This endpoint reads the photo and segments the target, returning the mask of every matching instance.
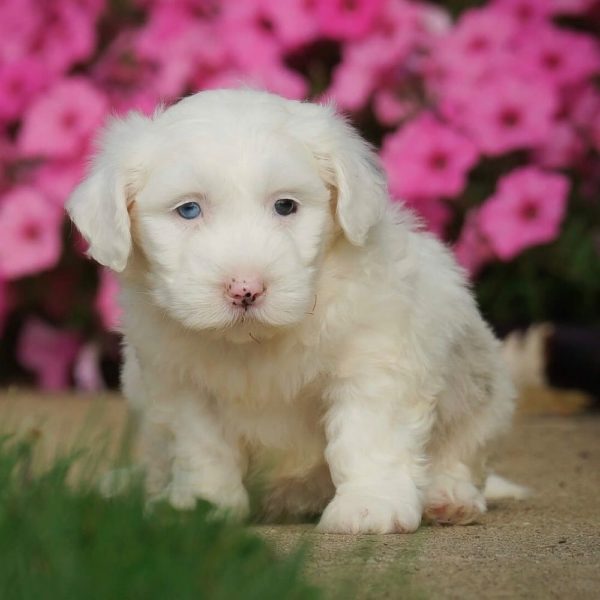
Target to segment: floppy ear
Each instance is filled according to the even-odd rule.
[[[300,113],[312,116],[311,123],[297,124],[299,139],[310,139],[309,144],[321,168],[324,179],[336,192],[337,198],[336,213],[337,219],[347,239],[354,245],[364,245],[370,230],[382,218],[388,198],[386,179],[377,157],[372,148],[347,121],[336,113],[333,107],[310,104],[302,104]]]
[[[141,146],[141,139],[147,131],[152,120],[133,112],[125,120],[113,120],[106,128],[100,139],[100,151],[94,160],[88,177],[75,189],[67,203],[66,208],[70,217],[89,244],[88,255],[107,267],[119,272],[125,269],[132,246],[128,208],[133,199],[142,171],[142,152],[135,152]]]
[[[330,154],[329,158],[332,164],[335,178],[334,186],[337,190],[337,203],[336,212],[339,223],[349,241],[356,245],[363,245],[371,228],[381,220],[388,199],[386,180],[376,155],[368,143],[347,123],[336,117],[338,130],[337,141]]]

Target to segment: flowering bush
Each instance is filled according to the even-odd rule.
[[[485,313],[500,327],[543,318],[594,321],[600,301],[600,89],[600,50],[595,36],[600,22],[600,6],[596,0],[493,0],[472,8],[464,1],[436,3],[411,0],[86,0],[8,0],[0,5],[0,224],[0,380],[35,379],[43,387],[56,390],[73,384],[91,390],[115,381],[117,342],[109,332],[119,322],[115,280],[83,257],[82,244],[65,219],[62,205],[82,175],[95,133],[109,115],[133,110],[149,112],[158,104],[197,90],[250,83],[292,98],[334,101],[380,149],[392,196],[415,208],[430,229],[454,246],[458,260],[472,276]]]

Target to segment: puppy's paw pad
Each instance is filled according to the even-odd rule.
[[[417,529],[421,520],[421,513],[419,505],[403,504],[397,504],[386,499],[365,495],[337,494],[326,508],[317,527],[319,531],[330,533],[352,534],[369,533],[375,534],[398,533],[410,533]]]
[[[486,504],[483,496],[471,482],[453,479],[448,477],[440,481],[428,490],[424,517],[431,522],[442,525],[463,525],[475,522],[486,510]]]
[[[464,525],[474,522],[480,515],[483,511],[479,510],[475,507],[471,506],[448,504],[429,506],[425,511],[424,515],[427,520],[440,525]]]

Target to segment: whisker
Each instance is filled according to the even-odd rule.
[[[306,312],[305,315],[314,315],[317,303],[317,294],[315,294],[315,297],[313,306],[310,312]]]

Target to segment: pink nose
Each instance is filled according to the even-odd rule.
[[[265,286],[262,280],[257,277],[237,277],[231,279],[226,285],[226,297],[234,306],[247,307],[253,305],[263,296],[266,290]]]

